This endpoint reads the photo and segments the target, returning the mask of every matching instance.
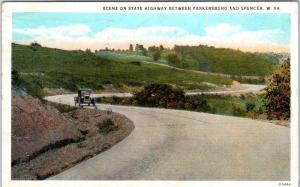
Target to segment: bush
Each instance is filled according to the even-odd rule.
[[[275,70],[269,79],[267,85],[265,98],[264,96],[265,102],[266,112],[269,119],[275,118],[280,119],[289,119],[290,117],[290,59],[287,59],[287,60],[283,62],[279,68]]]
[[[160,51],[155,51],[153,54],[153,60],[155,61],[159,60],[161,56]]]
[[[30,47],[42,47],[41,44],[40,44],[35,41],[31,43],[30,42]]]
[[[174,53],[171,53],[167,55],[167,60],[169,64],[175,66],[176,64],[177,66],[180,60],[178,54]]]
[[[29,76],[28,76],[26,80],[21,76],[20,75],[17,71],[12,71],[12,80],[13,86],[15,86],[23,88],[27,93],[33,96],[35,96],[41,99],[43,99],[44,95],[44,93],[42,89],[43,87],[43,83],[42,79],[37,79],[33,77]]]
[[[180,89],[167,84],[152,84],[147,86],[142,90],[134,95],[134,99],[136,100],[138,105],[145,106],[154,107],[175,108],[182,108],[184,105],[185,96],[183,90]]]
[[[238,107],[234,106],[233,107],[233,111],[232,112],[234,116],[244,116],[245,115],[245,111],[242,109]]]
[[[185,109],[190,110],[200,111],[203,112],[207,112],[211,111],[211,107],[208,104],[207,100],[204,99],[202,95],[196,95],[192,96],[186,96],[185,103]]]
[[[141,66],[141,62],[137,61],[131,61],[130,64],[138,66]]]
[[[256,118],[258,114],[254,112],[250,111],[248,113],[247,111],[244,115],[245,117],[255,119]]]
[[[246,103],[246,110],[247,112],[252,111],[253,111],[255,107],[255,103],[250,101],[249,101],[247,102]]]
[[[52,106],[56,108],[56,109],[62,113],[69,112],[77,109],[78,108],[73,106],[57,103],[48,101],[47,103]]]
[[[19,74],[17,70],[12,70],[12,85],[18,85],[16,86],[20,85],[21,82]]]
[[[40,45],[40,44],[35,41],[31,43],[30,42],[30,47],[33,51],[37,51],[38,48],[43,46]]]
[[[101,134],[105,135],[113,131],[116,131],[118,128],[118,126],[113,123],[111,119],[107,119],[102,122],[100,123],[97,123],[98,132]]]

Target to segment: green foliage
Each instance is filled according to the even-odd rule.
[[[164,84],[150,84],[152,85],[145,86],[145,88],[141,91],[135,94],[134,97],[138,104],[142,106],[154,107],[175,108],[180,108],[183,106],[184,102],[184,94],[183,90],[180,89],[170,85]]]
[[[244,116],[245,114],[245,110],[242,109],[242,108],[235,106],[233,106],[233,110],[232,114],[235,116]]]
[[[275,70],[269,79],[268,82],[266,89],[265,102],[266,111],[269,119],[275,118],[280,119],[289,119],[290,117],[290,96],[291,92],[290,87],[290,59],[287,59],[287,60],[283,62],[279,68]]]
[[[35,41],[31,43],[30,42],[30,47],[42,47],[40,44]]]
[[[147,49],[145,49],[143,45],[137,44],[136,43],[135,50],[137,54],[140,54],[144,56],[147,56],[148,52],[147,53]]]
[[[85,51],[86,53],[91,54],[92,53],[90,49],[88,47]]]
[[[160,59],[161,55],[159,51],[155,51],[153,54],[153,59],[154,61],[158,61]]]
[[[129,49],[129,51],[133,51],[133,46],[134,45],[130,44]]]
[[[160,51],[164,50],[164,49],[163,45],[160,45],[159,47]]]
[[[184,109],[189,110],[197,111],[202,112],[210,112],[212,110],[207,101],[204,97],[203,95],[196,95],[192,96],[185,96],[185,105]]]
[[[131,61],[130,63],[137,66],[141,66],[143,64],[141,62],[137,61]]]
[[[246,110],[247,112],[252,111],[253,111],[255,107],[255,103],[251,101],[247,102],[246,103]]]
[[[42,47],[40,44],[35,41],[31,43],[30,42],[30,47],[33,51],[37,51],[38,49],[38,48]]]
[[[156,94],[145,96],[143,89],[141,98],[134,97],[128,98],[121,98],[105,97],[97,98],[97,103],[105,103],[121,105],[148,106],[179,109],[218,114],[251,118],[259,118],[263,114],[264,108],[263,98],[260,96],[248,94],[239,96],[223,95],[180,95],[177,99],[173,100],[172,105],[167,105],[165,101],[169,100],[163,98],[168,98],[168,96],[163,97],[160,95],[165,95],[167,94],[155,95]],[[152,86],[155,88],[150,90],[156,90],[157,86]],[[148,103],[150,99],[150,104]],[[157,91],[153,91],[156,93]]]
[[[13,69],[12,72],[12,86],[20,88],[25,89],[26,92],[33,96],[35,96],[41,99],[45,96],[44,95],[42,88],[43,88],[43,84],[41,80],[33,78],[34,77],[36,76],[32,75],[28,75],[26,80],[23,76],[21,76],[17,70]]]
[[[173,50],[176,54],[181,55],[183,63],[187,64],[187,69],[192,69],[210,72],[222,73],[234,75],[246,75],[265,76],[270,74],[276,65],[273,60],[265,56],[255,53],[244,52],[237,50],[230,49],[224,48],[219,48],[211,47],[203,45],[197,46],[175,46]],[[171,63],[169,64],[178,67],[179,63]],[[196,61],[200,65],[194,66]]]
[[[97,123],[98,132],[101,134],[106,135],[113,131],[114,131],[118,130],[118,126],[113,123],[111,119],[105,119],[103,122],[99,123]]]
[[[79,50],[75,51],[68,51],[43,47],[41,47],[36,51],[32,51],[29,46],[14,44],[12,46],[12,62],[13,70],[16,70],[22,79],[29,84],[27,87],[40,96],[39,89],[46,87],[53,88],[63,88],[75,91],[82,86],[96,90],[102,89],[105,84],[132,86],[142,86],[154,83],[168,83],[180,86],[184,88],[196,82],[210,82],[216,84],[231,84],[232,80],[229,78],[222,78],[217,76],[205,75],[200,75],[196,73],[188,73],[166,67],[159,66],[154,64],[148,64],[144,63],[140,66],[136,64],[128,63],[123,63],[105,58]]]
[[[48,104],[54,107],[59,111],[62,113],[64,113],[72,111],[77,109],[77,107],[72,106],[58,103],[47,101],[47,105]]]
[[[179,55],[176,53],[171,53],[169,54],[168,54],[167,58],[168,64],[174,66],[178,66],[180,62]]]
[[[20,76],[17,70],[12,70],[12,85],[16,85],[16,86],[20,85],[21,82],[20,77]]]

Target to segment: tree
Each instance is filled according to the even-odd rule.
[[[31,47],[41,47],[41,44],[40,44],[36,41],[32,42],[30,44]]]
[[[159,47],[160,51],[164,50],[164,49],[163,45],[160,45]]]
[[[167,55],[167,60],[170,65],[177,65],[179,62],[179,56],[175,53],[171,53]]]
[[[88,47],[85,51],[86,53],[91,54],[92,53],[90,49]]]
[[[154,52],[153,53],[153,60],[155,61],[159,60],[161,56],[160,51],[156,51]]]
[[[265,101],[266,112],[268,116],[269,119],[277,118],[278,119],[289,119],[290,117],[290,92],[291,94],[290,87],[290,59],[288,59],[282,63],[279,68],[275,70],[269,79],[267,83],[265,98],[264,97]]]
[[[141,48],[141,51],[142,55],[147,56],[148,54],[147,50],[145,48]]]
[[[147,86],[142,90],[134,95],[134,99],[136,100],[139,105],[144,106],[154,107],[175,108],[182,108],[184,105],[185,96],[183,90],[179,88],[166,84],[151,84]]]
[[[130,50],[132,53],[133,49],[133,44],[130,44],[129,48],[129,52]]]
[[[136,43],[135,50],[138,54],[141,54],[145,56],[147,55],[147,51],[144,47],[143,45],[137,44]]]
[[[36,41],[30,43],[30,48],[35,51],[37,51],[39,47],[42,47],[41,44],[40,44]]]

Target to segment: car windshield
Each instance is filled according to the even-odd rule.
[[[91,91],[89,90],[80,90],[79,93],[81,95],[90,95]]]

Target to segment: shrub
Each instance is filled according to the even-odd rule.
[[[177,65],[178,64],[180,60],[178,54],[174,53],[171,53],[167,55],[167,60],[170,65]]]
[[[40,44],[35,41],[31,43],[30,42],[30,47],[42,47],[41,44]]]
[[[131,61],[130,64],[138,66],[141,66],[141,62],[137,61]]]
[[[20,78],[19,74],[17,70],[12,70],[12,85],[19,85],[21,81]]]
[[[238,107],[235,106],[234,105],[232,110],[234,111],[232,112],[234,116],[244,116],[245,115],[245,111],[242,109]]]
[[[159,60],[161,56],[160,51],[155,51],[153,54],[153,60],[155,61]]]
[[[137,101],[138,105],[145,106],[154,107],[175,108],[182,108],[184,105],[184,100],[185,98],[183,90],[180,89],[167,84],[152,84],[147,86],[142,90],[134,95],[134,99]]]
[[[113,123],[111,119],[105,119],[103,122],[99,123],[97,123],[98,132],[101,134],[105,135],[113,131],[116,131],[118,128],[118,126]]]
[[[243,115],[248,118],[253,118],[253,119],[257,117],[257,114],[255,112],[250,111],[248,112],[247,112]]]
[[[33,51],[37,51],[38,48],[43,46],[40,45],[40,44],[35,41],[31,43],[30,42],[30,47]]]
[[[23,88],[24,88],[27,93],[33,96],[35,96],[41,99],[44,97],[44,93],[42,89],[43,87],[43,83],[42,79],[37,79],[33,77],[28,76],[26,80],[15,71],[16,72],[12,72],[12,77],[13,75],[15,80],[12,81],[17,81],[15,85],[16,86]]]
[[[49,102],[49,100],[47,103],[52,106],[56,108],[56,109],[62,113],[69,112],[77,109],[78,108],[73,106],[57,103],[53,102]]]
[[[282,63],[278,69],[276,69],[268,80],[265,97],[264,96],[265,102],[266,112],[269,119],[275,118],[280,119],[286,119],[290,118],[290,59],[288,59]]]
[[[122,98],[115,96],[112,97],[113,101],[114,104],[119,104],[122,100]]]
[[[200,111],[203,112],[207,112],[211,111],[211,107],[208,105],[207,100],[204,99],[202,95],[196,95],[192,96],[186,96],[185,103],[185,109],[192,110]]]
[[[246,103],[246,110],[247,112],[252,111],[253,111],[255,107],[255,103],[250,101],[249,101],[247,102]]]

